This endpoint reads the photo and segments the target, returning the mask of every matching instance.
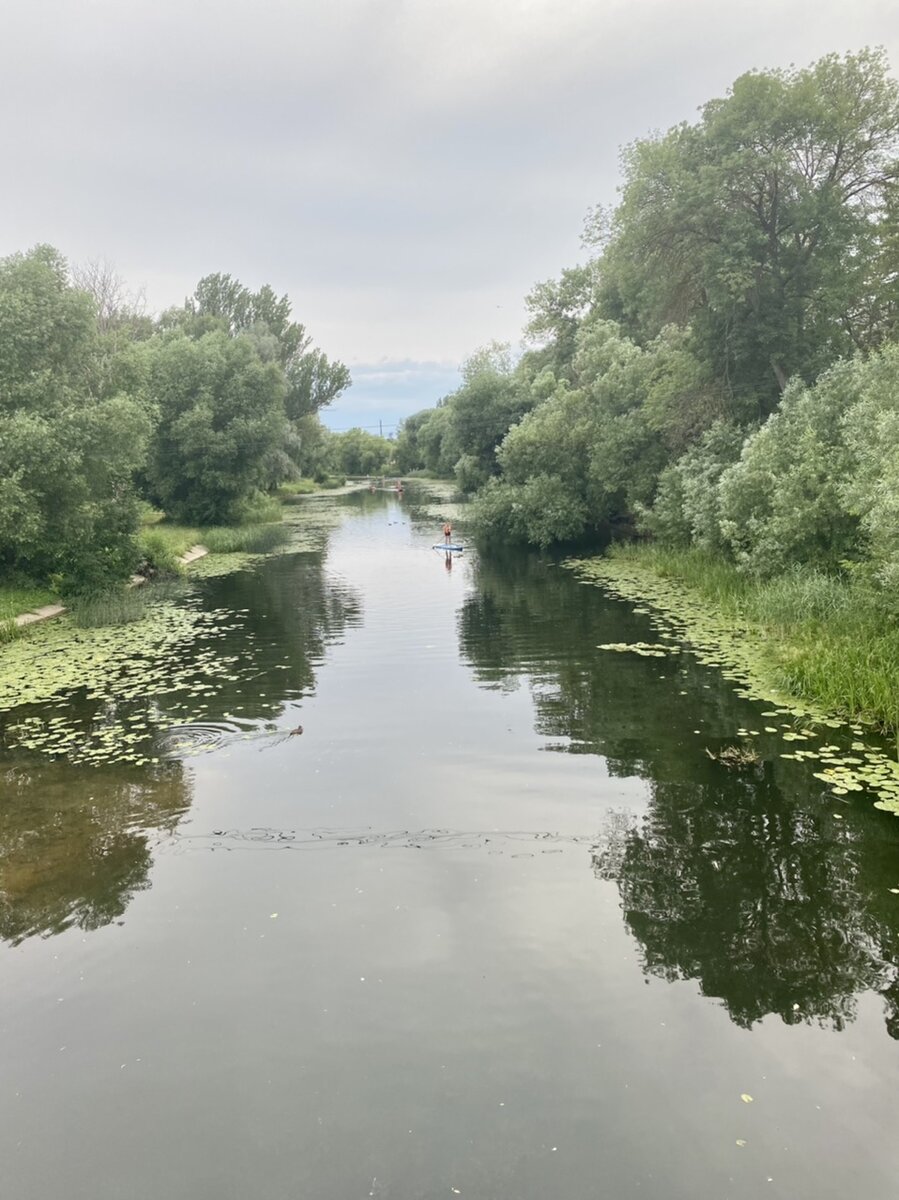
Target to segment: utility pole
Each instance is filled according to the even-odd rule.
[[[383,424],[382,419],[379,419],[379,433],[382,438],[383,438]]]

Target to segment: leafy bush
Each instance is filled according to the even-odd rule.
[[[276,497],[257,492],[234,505],[234,525],[258,525],[281,521],[283,513],[281,506]]]
[[[542,473],[521,484],[492,480],[477,496],[472,506],[472,521],[476,529],[491,536],[515,542],[528,543],[545,548],[556,542],[572,541],[583,533],[588,521],[586,505],[554,477]]]
[[[899,587],[899,346],[893,345],[867,363],[856,365],[861,378],[859,399],[846,414],[843,426],[847,446],[852,455],[852,468],[839,486],[841,496],[849,512],[859,517],[865,552],[880,583],[895,595]]]
[[[724,470],[738,460],[746,431],[719,420],[688,450],[674,463],[662,472],[653,506],[640,509],[640,528],[669,545],[684,547],[693,544],[704,550],[722,552],[726,547],[721,531],[719,481]]]
[[[830,568],[854,554],[857,538],[857,520],[848,513],[841,492],[842,482],[850,471],[852,460],[842,425],[847,411],[858,398],[860,378],[856,363],[848,362],[831,367],[812,389],[797,381],[787,388],[779,411],[745,442],[739,462],[722,473],[719,488],[721,533],[741,567],[762,578],[786,570],[793,562]]]

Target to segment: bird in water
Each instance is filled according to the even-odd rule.
[[[303,725],[299,725],[293,729],[289,732],[289,736],[294,736],[299,735],[303,733]]]

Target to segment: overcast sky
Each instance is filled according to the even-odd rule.
[[[0,255],[48,241],[74,261],[104,257],[135,287],[144,285],[153,310],[181,301],[207,272],[226,271],[254,288],[265,282],[292,297],[295,313],[325,352],[348,363],[357,382],[328,418],[333,427],[384,422],[386,431],[401,415],[430,404],[454,385],[458,364],[481,344],[518,338],[524,318],[522,299],[533,284],[580,260],[580,232],[588,206],[615,202],[620,145],[687,118],[747,69],[808,63],[824,53],[881,44],[899,68],[898,0],[180,0],[0,0],[3,186],[0,190]]]

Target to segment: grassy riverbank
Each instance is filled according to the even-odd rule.
[[[319,480],[306,478],[285,482],[278,487],[276,497],[283,501],[288,502],[301,497],[334,490],[344,487],[347,481],[346,476],[336,474]]]
[[[59,597],[49,588],[21,582],[0,582],[0,645],[12,640],[21,633],[14,619],[24,613],[32,611],[38,608],[59,603]]]
[[[145,505],[137,537],[140,554],[139,571],[157,581],[149,592],[129,587],[126,581],[98,592],[68,595],[64,599],[78,625],[92,626],[127,624],[141,619],[151,599],[159,599],[161,581],[174,580],[185,572],[183,558],[192,548],[201,545],[214,555],[257,555],[270,553],[287,543],[292,535],[292,528],[285,520],[286,506],[298,498],[344,487],[344,479],[335,477],[323,483],[303,479],[287,485],[276,495],[258,496],[244,506],[238,523],[227,526],[188,526],[169,522],[160,510]],[[0,644],[20,635],[14,619],[21,614],[45,605],[61,603],[61,598],[53,589],[19,580],[0,585]]]
[[[0,587],[0,623],[14,619],[18,615],[45,606],[59,603],[59,598],[51,589],[29,584],[11,583],[2,583]]]
[[[745,641],[744,652],[752,658],[755,675],[771,687],[831,713],[871,723],[899,734],[899,613],[889,609],[886,599],[864,583],[802,568],[765,582],[749,578],[722,559],[697,550],[670,550],[649,544],[614,547],[607,558],[590,562],[592,577],[624,586],[630,598],[642,597],[677,619],[691,637],[712,642],[729,627],[730,635]]]
[[[284,511],[282,503],[272,496],[259,500],[240,523],[228,526],[186,526],[168,522],[160,512],[153,510],[147,512],[138,535],[142,555],[149,570],[164,575],[178,574],[183,568],[178,560],[196,545],[202,545],[212,553],[265,553],[288,541],[291,532],[283,524]]]

